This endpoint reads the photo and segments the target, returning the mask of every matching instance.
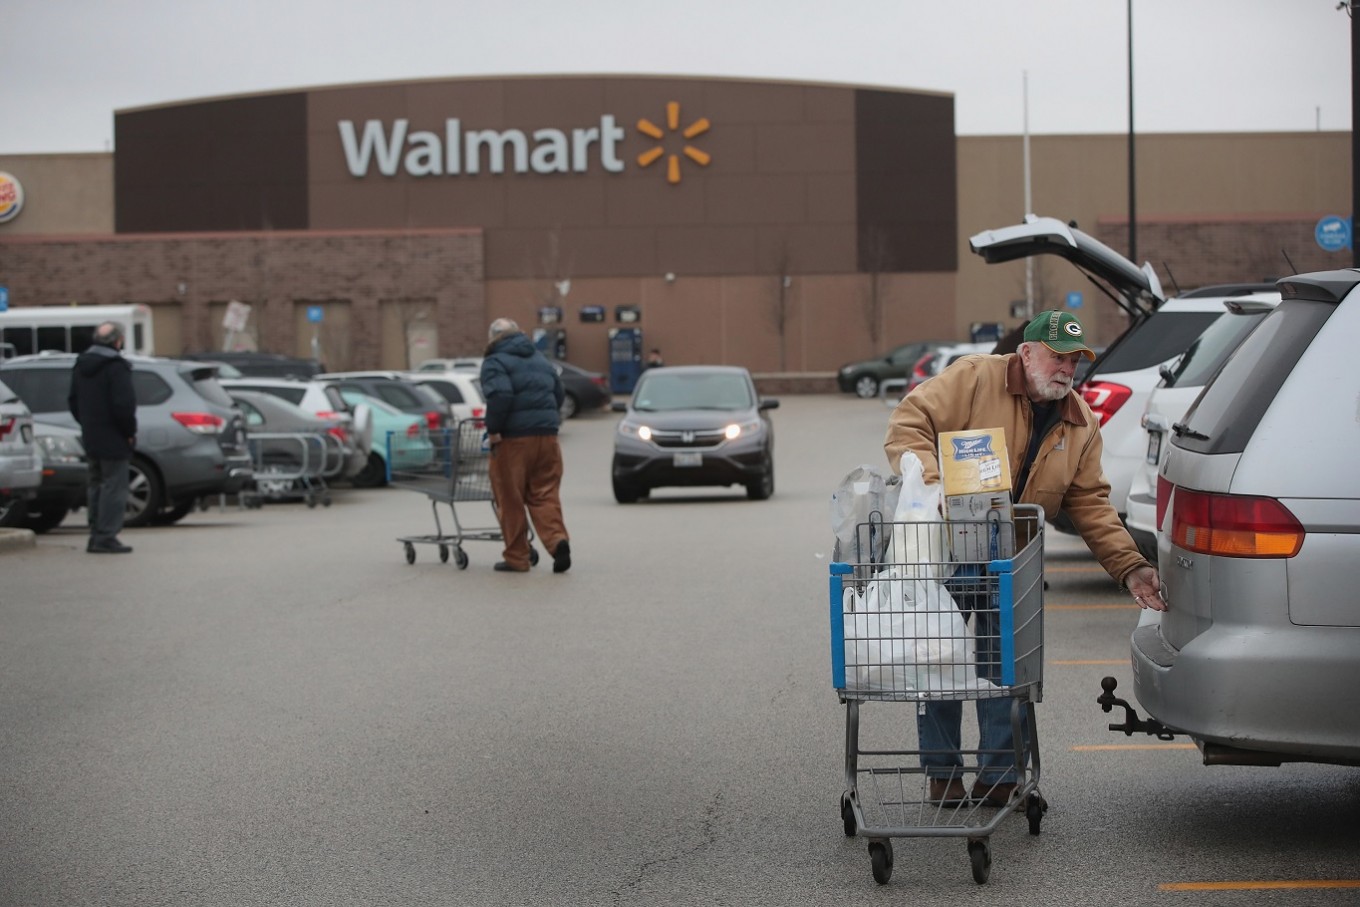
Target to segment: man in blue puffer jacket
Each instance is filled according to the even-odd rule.
[[[564,573],[571,565],[570,548],[559,495],[564,465],[557,437],[564,389],[557,372],[512,319],[498,318],[490,324],[488,345],[480,372],[481,388],[486,401],[485,425],[491,449],[489,473],[504,544],[503,559],[493,569],[503,572],[527,572],[531,567],[528,521],[532,519],[536,533],[553,557],[553,573]]]

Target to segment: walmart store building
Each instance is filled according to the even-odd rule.
[[[1023,263],[989,267],[967,251],[969,234],[1018,221],[1024,212],[1021,136],[955,137],[953,96],[882,88],[705,78],[574,76],[443,80],[344,86],[180,103],[115,113],[115,154],[0,156],[0,168],[23,186],[23,211],[0,225],[0,279],[12,306],[141,302],[153,307],[159,353],[222,348],[228,302],[250,305],[248,329],[234,340],[272,351],[321,356],[332,369],[411,366],[428,357],[479,354],[490,319],[507,315],[543,332],[574,363],[607,370],[613,331],[640,330],[642,347],[660,347],[668,363],[719,362],[824,388],[838,365],[915,338],[966,339],[973,323],[1012,322],[1010,304],[1026,295]],[[1139,251],[1172,287],[1282,275],[1286,258],[1301,270],[1350,264],[1314,242],[1313,227],[1322,216],[1350,213],[1350,133],[1139,136]],[[1127,248],[1126,136],[1041,136],[1031,140],[1034,209],[1071,220],[1118,249]],[[1075,303],[1098,337],[1118,332],[1120,316],[1074,268],[1058,260],[1041,263],[1034,284],[1038,308]]]

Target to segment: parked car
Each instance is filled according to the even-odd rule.
[[[644,370],[628,403],[615,403],[613,409],[626,413],[617,428],[611,472],[615,497],[619,503],[633,503],[660,486],[744,485],[749,499],[765,500],[774,493],[773,428],[766,413],[780,405],[777,399],[759,397],[748,370],[732,366],[675,366]]]
[[[1360,561],[1360,484],[1354,465],[1360,434],[1352,403],[1360,397],[1360,371],[1354,367],[1354,339],[1360,332],[1360,271],[1341,270],[1300,275],[1280,281],[1283,299],[1242,342],[1172,430],[1157,489],[1159,564],[1168,611],[1134,631],[1131,647],[1136,698],[1163,730],[1186,734],[1200,744],[1206,763],[1268,765],[1299,761],[1360,764],[1360,736],[1349,692],[1360,687],[1360,611],[1354,591],[1355,564]],[[1326,401],[1348,404],[1335,411]]]
[[[607,376],[599,373],[587,370],[567,362],[550,358],[550,361],[558,371],[564,387],[564,400],[561,407],[561,416],[563,420],[573,418],[582,412],[592,412],[609,406],[612,401],[612,395]]]
[[[485,404],[477,374],[466,370],[426,370],[404,374],[410,381],[437,392],[446,402],[450,408],[455,422],[482,418],[485,414]]]
[[[48,532],[60,525],[69,513],[87,505],[88,470],[80,430],[35,420],[33,424],[34,437],[42,458],[42,477],[36,495],[29,500],[26,515],[18,525],[40,534]]]
[[[374,432],[371,408],[366,404],[352,404],[343,397],[339,390],[316,382],[256,377],[255,378],[221,379],[220,383],[230,393],[242,390],[266,393],[292,403],[307,412],[324,419],[334,419],[346,425],[356,447],[355,458],[363,458],[363,465],[351,464],[344,473],[354,482],[369,462]],[[382,462],[378,462],[374,468],[379,475],[383,470]]]
[[[345,398],[350,399],[344,392],[350,391],[383,401],[401,411],[421,416],[429,432],[436,433],[452,427],[454,420],[453,412],[447,400],[434,389],[416,384],[408,373],[380,370],[322,374],[314,377],[316,382],[339,389]]]
[[[1130,316],[1131,324],[1091,366],[1078,390],[1100,421],[1103,450],[1102,465],[1111,487],[1110,500],[1123,519],[1130,486],[1148,451],[1141,418],[1149,393],[1160,377],[1159,368],[1179,356],[1214,321],[1225,314],[1224,301],[1275,288],[1269,284],[1240,284],[1205,287],[1167,300],[1150,265],[1140,267],[1076,228],[1056,219],[1029,215],[1022,224],[976,234],[970,241],[971,249],[992,264],[1039,254],[1057,254],[1111,288],[1111,298]],[[1064,514],[1052,522],[1061,531],[1075,531]]]
[[[311,413],[280,397],[264,392],[232,388],[227,390],[244,415],[247,434],[256,466],[256,486],[266,491],[267,472],[305,473],[315,478],[328,479],[351,478],[367,464],[368,449],[359,447],[351,431],[352,423],[336,414],[324,417]],[[289,434],[298,438],[254,438],[258,434],[270,435]],[[290,479],[287,488],[273,488],[274,492],[289,490],[299,483]]]
[[[34,436],[34,425],[31,411],[19,394],[0,380],[0,526],[20,526],[26,517],[30,500],[36,492],[41,482],[42,461]]]
[[[480,372],[482,357],[456,357],[452,358],[438,358],[425,360],[417,366],[417,371],[454,371],[469,372],[476,377]]]
[[[319,360],[253,351],[207,351],[185,354],[181,358],[227,364],[235,371],[232,377],[267,377],[306,380],[324,372],[324,366]]]
[[[928,352],[936,347],[946,345],[948,341],[917,341],[896,347],[882,356],[844,365],[838,370],[837,377],[838,386],[842,392],[852,392],[861,398],[870,399],[878,395],[881,381],[891,378],[908,378],[914,365]]]
[[[363,470],[351,479],[355,487],[379,487],[387,484],[392,470],[419,469],[432,463],[436,454],[436,448],[424,416],[405,412],[386,402],[366,395],[351,388],[342,388],[340,392],[348,403],[354,406],[366,405],[371,412],[373,426],[369,460]]]
[[[1127,528],[1145,557],[1154,562],[1157,558],[1156,491],[1157,473],[1167,447],[1164,439],[1172,426],[1179,422],[1209,379],[1218,371],[1246,337],[1279,301],[1279,292],[1273,291],[1252,294],[1224,302],[1227,315],[1214,320],[1173,364],[1160,367],[1161,379],[1149,393],[1141,421],[1146,440],[1144,461],[1133,475],[1125,507]]]
[[[130,527],[177,522],[190,512],[200,497],[237,493],[252,473],[242,417],[217,379],[216,365],[180,359],[128,356],[137,403],[138,436],[136,449],[130,463],[130,483],[125,525]],[[75,354],[43,353],[6,360],[0,367],[0,375],[42,421],[78,428],[68,409],[67,397]]]

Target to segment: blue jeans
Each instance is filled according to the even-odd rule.
[[[976,667],[977,676],[999,683],[1001,664],[1000,639],[1000,619],[992,587],[978,580],[986,572],[982,564],[961,564],[955,575],[944,584],[962,611],[965,621],[975,617]],[[923,701],[916,713],[921,762],[931,778],[958,778],[963,769],[961,735],[962,701]],[[977,698],[976,706],[979,729],[978,781],[988,785],[1016,782],[1016,761],[1011,721],[1012,697]],[[1029,747],[1027,717],[1028,703],[1020,703],[1020,718],[1024,740],[1020,764],[1027,762]]]
[[[123,527],[129,488],[129,459],[105,460],[90,458],[87,465],[87,502],[91,544],[101,544],[115,540],[117,534]]]

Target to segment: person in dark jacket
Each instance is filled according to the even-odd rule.
[[[117,536],[122,527],[128,494],[129,468],[137,431],[136,404],[129,363],[121,355],[124,339],[121,326],[107,321],[96,329],[92,345],[78,356],[72,371],[68,408],[81,427],[88,464],[88,512],[90,531],[87,551],[91,553],[130,553],[132,548],[121,543]]]
[[[564,389],[558,373],[513,320],[500,317],[490,324],[488,345],[480,371],[480,382],[486,405],[485,424],[491,449],[489,472],[504,544],[503,558],[493,569],[504,572],[524,572],[530,570],[531,560],[528,526],[531,518],[536,533],[553,557],[553,573],[564,573],[571,565],[570,547],[560,502],[563,461],[557,435]]]

